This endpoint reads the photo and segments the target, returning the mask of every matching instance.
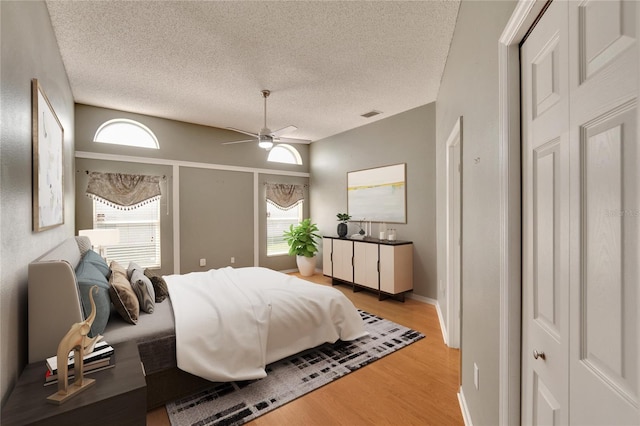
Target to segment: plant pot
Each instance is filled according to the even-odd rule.
[[[348,231],[348,227],[346,223],[339,223],[337,229],[337,233],[340,238],[341,236],[341,238],[346,236]]]
[[[296,257],[296,261],[299,271],[302,276],[310,276],[314,275],[316,263],[316,256],[308,257],[297,255]]]

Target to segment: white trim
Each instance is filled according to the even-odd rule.
[[[77,158],[138,163],[175,166],[208,169],[254,173],[288,176],[306,177],[310,177],[309,172],[299,172],[257,168],[217,164],[166,159],[160,158],[142,157],[123,155],[99,153],[80,151],[75,151],[75,157]]]
[[[436,309],[438,316],[439,321],[442,334],[445,345],[449,346],[449,341],[448,332],[445,326],[445,322],[442,314],[439,302],[437,303],[436,304]]]
[[[520,0],[499,39],[499,168],[499,184],[500,202],[499,206],[500,240],[500,304],[499,389],[499,425],[520,424],[521,370],[520,366],[521,338],[521,267],[520,156],[520,78],[519,45],[545,4],[547,0]]]
[[[420,301],[420,302],[432,305],[437,305],[438,301],[435,299],[423,296],[418,295],[414,293],[408,293],[404,296],[406,297],[415,300]]]
[[[462,117],[459,117],[456,121],[452,130],[445,144],[445,180],[446,184],[445,197],[445,226],[446,230],[445,239],[445,273],[446,281],[445,288],[447,289],[446,298],[447,318],[444,324],[446,327],[446,341],[448,347],[460,348],[460,320],[459,316],[460,310],[461,277],[456,287],[453,278],[454,267],[453,262],[454,257],[453,254],[455,250],[459,250],[461,255],[462,234],[461,229],[461,224],[458,222],[460,240],[456,247],[456,243],[451,237],[455,229],[455,224],[452,223],[452,198],[451,163],[450,149],[456,146],[460,146],[460,153],[457,167],[461,168],[462,148]],[[460,191],[458,200],[460,204],[462,196],[460,186],[452,189]],[[460,260],[458,275],[461,274],[461,258]],[[461,172],[459,183],[461,186]]]
[[[258,201],[260,198],[259,190],[260,192],[259,183],[259,173],[255,172],[253,174],[254,209],[253,207],[254,225],[254,266],[260,266],[260,240],[259,223],[259,208],[260,206]]]
[[[473,426],[473,425],[470,413],[465,399],[462,387],[460,387],[459,392],[457,395],[463,418],[463,419],[465,426]]]
[[[95,134],[93,140],[94,143],[100,143],[130,146],[149,149],[160,149],[158,139],[152,130],[145,125],[137,121],[124,118],[115,118],[107,121],[100,125]],[[121,140],[115,141],[97,140],[100,134],[105,128],[117,124],[121,124],[135,127],[144,131],[151,139],[154,146],[149,146],[126,142]]]
[[[168,200],[167,202],[173,201],[172,209],[173,213],[173,247],[174,269],[174,274],[180,274],[180,205],[179,200],[180,194],[179,189],[180,181],[179,166],[175,165],[172,167],[173,181],[172,193],[173,195],[173,200]]]

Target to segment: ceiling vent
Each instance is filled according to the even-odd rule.
[[[372,111],[362,114],[361,116],[365,118],[370,118],[377,115],[382,113],[381,111],[373,110]]]

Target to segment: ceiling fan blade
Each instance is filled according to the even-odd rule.
[[[258,134],[250,132],[245,131],[240,129],[229,127],[226,128],[229,130],[230,130],[244,134],[249,136],[258,137]]]
[[[302,139],[288,138],[284,138],[280,137],[282,138],[277,138],[276,142],[281,143],[300,144],[309,144],[313,141],[309,140]]]
[[[256,139],[249,139],[251,140],[247,140],[233,141],[221,143],[224,145],[233,144],[245,143],[250,142],[255,142],[258,140]]]
[[[297,127],[292,125],[289,125],[289,126],[279,129],[271,133],[273,137],[278,137],[281,135],[282,135],[293,132],[293,131],[297,130]]]

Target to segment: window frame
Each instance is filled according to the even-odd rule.
[[[303,164],[301,155],[297,149],[291,145],[283,143],[279,143],[271,149],[266,161],[279,163],[284,164],[290,164],[301,165]],[[286,151],[292,155],[294,162],[288,162],[278,161],[274,159],[271,159],[274,151],[280,150],[281,149]]]
[[[157,138],[153,131],[150,128],[139,122],[134,120],[123,118],[117,118],[106,121],[99,126],[94,135],[93,142],[114,145],[128,146],[133,147],[149,149],[159,149],[159,143]],[[142,131],[149,136],[154,146],[150,146],[133,144],[131,142],[122,140],[118,141],[114,141],[98,140],[100,133],[104,131],[108,128],[116,125],[134,127],[138,130]]]

